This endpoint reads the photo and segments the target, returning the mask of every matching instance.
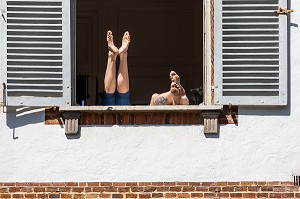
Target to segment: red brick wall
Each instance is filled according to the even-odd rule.
[[[212,198],[216,199],[231,198],[300,198],[300,191],[298,186],[294,186],[292,182],[99,182],[65,182],[43,183],[0,183],[0,198],[73,198],[79,199],[80,198]]]

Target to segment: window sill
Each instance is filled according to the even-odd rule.
[[[179,105],[177,106],[69,106],[59,107],[59,112],[63,115],[65,127],[65,132],[67,135],[79,133],[79,125],[91,125],[95,124],[110,125],[132,125],[155,124],[204,124],[204,133],[218,133],[218,122],[222,106],[212,105]]]
[[[210,111],[220,111],[223,107],[219,105],[185,105],[171,106],[165,105],[167,106],[67,106],[61,107],[58,109],[62,112],[68,112],[72,111],[83,112],[108,112],[106,111],[115,112],[189,112]]]

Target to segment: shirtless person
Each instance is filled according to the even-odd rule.
[[[185,91],[183,87],[181,86],[180,82],[180,78],[175,71],[171,71],[170,73],[170,77],[171,81],[170,91],[164,92],[166,93],[158,94],[156,93],[152,95],[150,105],[188,105],[189,103],[189,101],[185,93]]]
[[[102,96],[103,100],[103,105],[109,106],[114,105],[130,105],[129,86],[128,64],[127,61],[127,52],[130,42],[130,35],[128,31],[125,32],[123,36],[122,43],[121,47],[118,49],[114,44],[112,31],[107,31],[108,56],[107,66],[104,81],[104,92]],[[117,74],[116,67],[116,59],[119,54],[120,59],[119,68]]]

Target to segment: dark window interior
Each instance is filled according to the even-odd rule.
[[[181,84],[185,89],[190,100],[190,104],[199,104],[202,100],[201,91],[193,93],[201,88],[203,83],[203,63],[202,59],[203,45],[203,20],[202,1],[198,0],[128,0],[124,1],[120,0],[77,0],[76,39],[76,63],[77,67],[76,72],[76,100],[77,104],[94,105],[101,105],[101,93],[103,90],[103,80],[105,72],[107,59],[107,54],[106,31],[111,30],[114,35],[115,46],[120,47],[123,34],[127,29],[130,33],[131,37],[131,42],[128,53],[128,59],[130,82],[131,101],[133,105],[148,105],[152,94],[157,93],[166,92],[170,87],[169,71],[174,70],[181,76]],[[198,96],[196,101],[195,96]]]

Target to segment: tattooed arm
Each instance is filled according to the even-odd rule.
[[[158,97],[154,103],[156,105],[168,105],[172,104],[172,103],[168,101],[168,99],[162,96]]]

